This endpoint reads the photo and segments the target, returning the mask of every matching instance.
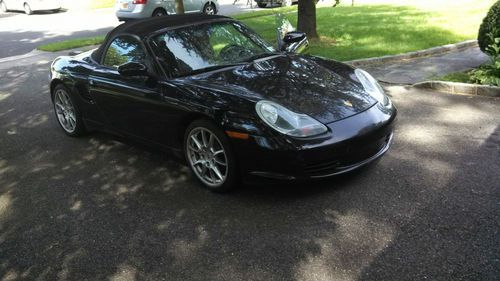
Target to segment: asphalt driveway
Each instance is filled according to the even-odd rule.
[[[497,280],[500,272],[500,99],[442,94],[390,86],[389,93],[400,111],[393,148],[375,165],[349,175],[307,184],[260,186],[243,186],[235,192],[224,195],[214,194],[199,187],[186,168],[172,161],[170,157],[159,152],[103,134],[94,134],[78,139],[66,137],[57,125],[48,96],[47,71],[52,54],[24,59],[16,62],[0,63],[0,280],[354,280]]]

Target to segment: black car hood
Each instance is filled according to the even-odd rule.
[[[199,87],[220,91],[235,95],[242,96],[254,101],[263,100],[270,100],[280,104],[295,112],[307,114],[323,123],[330,123],[354,115],[367,109],[376,103],[376,100],[365,92],[362,86],[356,79],[352,68],[344,64],[336,62],[323,60],[318,58],[295,55],[278,55],[244,65],[206,73],[183,78],[183,82]]]

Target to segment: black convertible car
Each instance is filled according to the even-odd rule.
[[[186,161],[202,184],[215,191],[223,191],[233,187],[241,177],[262,177],[284,180],[319,178],[347,172],[374,161],[387,151],[391,143],[396,110],[376,80],[366,72],[335,61],[295,53],[308,44],[304,34],[296,31],[285,34],[276,49],[243,24],[228,17],[190,14],[155,18],[124,23],[111,31],[98,49],[72,56],[59,57],[51,64],[50,91],[57,119],[65,133],[71,136],[79,136],[91,130],[102,130],[154,145],[171,152]]]

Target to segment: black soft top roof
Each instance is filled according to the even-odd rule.
[[[201,13],[192,13],[190,14],[174,15],[162,16],[130,21],[121,24],[109,32],[100,47],[92,53],[92,57],[95,61],[99,62],[109,40],[121,34],[131,34],[140,37],[141,39],[154,32],[165,28],[195,24],[212,20],[229,19],[228,17],[216,15],[208,15]]]

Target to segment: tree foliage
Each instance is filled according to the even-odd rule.
[[[483,52],[488,53],[488,46],[494,43],[492,39],[500,37],[500,1],[497,1],[490,9],[488,13],[484,19],[480,27],[478,35],[478,43],[480,48]],[[493,36],[488,34],[494,32]]]

